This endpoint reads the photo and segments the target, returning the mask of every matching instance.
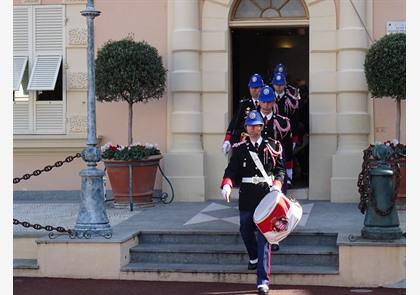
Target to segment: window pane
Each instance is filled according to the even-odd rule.
[[[272,8],[278,9],[288,1],[290,0],[272,0]]]
[[[236,18],[240,18],[255,17],[255,18],[260,17],[261,10],[253,3],[249,0],[243,0],[239,5],[236,12],[235,16]]]
[[[305,16],[306,14],[303,6],[302,5],[301,0],[290,0],[281,10],[280,12],[283,17],[288,17]]]
[[[273,9],[269,9],[265,10],[262,16],[262,17],[269,18],[276,18],[280,17],[280,15],[278,11]]]
[[[37,96],[36,100],[39,101],[62,101],[63,99],[63,79],[62,66],[61,64],[59,71],[57,79],[54,90],[48,91],[37,91]]]
[[[270,0],[251,0],[262,10],[266,9],[270,7]]]
[[[28,67],[26,67],[26,68],[23,75],[21,83],[18,90],[16,91],[14,91],[14,101],[29,101],[29,93],[27,89],[29,78]]]

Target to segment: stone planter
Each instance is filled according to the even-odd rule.
[[[104,160],[104,162],[114,197],[114,203],[118,205],[130,205],[130,165],[132,172],[132,195],[133,205],[140,205],[151,204],[153,194],[156,175],[160,159],[162,159],[162,155],[155,155],[143,160],[132,161],[110,160]]]

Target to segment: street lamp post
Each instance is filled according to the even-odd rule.
[[[94,49],[94,18],[100,15],[100,11],[97,11],[94,7],[94,0],[88,0],[87,5],[85,10],[81,11],[81,14],[86,17],[87,21],[88,38],[87,57],[88,85],[88,98],[87,109],[88,115],[87,146],[82,153],[83,160],[87,163],[87,168],[81,170],[79,174],[82,178],[80,207],[78,216],[74,231],[76,236],[81,237],[102,236],[109,239],[112,235],[112,232],[106,212],[104,202],[104,193],[103,180],[104,172],[96,167],[101,158],[100,150],[96,147],[97,143],[96,128],[96,112],[95,89],[95,72]]]

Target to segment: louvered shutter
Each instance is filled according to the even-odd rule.
[[[37,134],[49,134],[64,133],[64,104],[60,101],[37,101],[35,105],[35,129]]]
[[[63,51],[64,21],[64,10],[62,6],[52,6],[46,7],[41,6],[37,7],[34,7],[34,22],[35,26],[34,31],[34,49],[37,54],[44,52],[55,52],[60,53]]]
[[[30,39],[29,24],[31,19],[30,16],[31,15],[29,7],[14,7],[13,12],[13,48],[14,54],[22,54],[28,56],[30,49]]]
[[[57,78],[61,63],[62,57],[61,55],[37,55],[35,61],[29,81],[28,90],[54,90]]]
[[[14,56],[13,61],[13,90],[17,91],[19,89],[26,67],[28,61],[28,57],[26,56]]]
[[[30,106],[28,102],[14,102],[13,109],[13,130],[14,134],[25,134],[30,133]]]
[[[31,51],[30,49],[31,45],[30,38],[30,29],[29,25],[31,22],[31,7],[14,7],[13,12],[13,53],[14,57],[13,64],[13,90],[18,90],[21,84],[25,69],[28,63],[28,57]],[[13,130],[14,134],[25,134],[30,133],[31,127],[30,123],[31,119],[30,103],[27,101],[21,101],[13,103]]]

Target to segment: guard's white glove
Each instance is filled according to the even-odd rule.
[[[271,186],[270,189],[270,193],[272,191],[276,191],[281,192],[281,187],[275,186]]]
[[[221,192],[222,195],[226,201],[227,202],[229,203],[230,201],[231,187],[229,184],[225,184],[223,187],[222,191]]]
[[[230,151],[231,147],[231,145],[229,141],[224,141],[222,148],[223,152],[226,154]]]
[[[292,150],[295,150],[296,144],[294,141],[292,144]]]

